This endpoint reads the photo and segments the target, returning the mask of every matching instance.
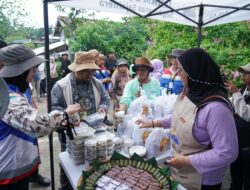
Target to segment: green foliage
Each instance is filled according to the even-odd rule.
[[[131,60],[138,56],[145,55],[152,59],[157,58],[165,60],[167,55],[175,48],[179,48],[188,49],[197,46],[197,28],[183,25],[170,23],[149,19],[142,19],[134,17],[135,18],[124,18],[123,23],[116,23],[108,21],[99,21],[83,19],[74,19],[72,26],[68,29],[66,33],[70,40],[69,46],[71,50],[75,52],[79,51],[83,51],[91,49],[97,49],[105,54],[112,49],[117,53],[118,57],[122,57]],[[239,65],[243,65],[250,62],[249,54],[250,44],[250,26],[249,22],[239,22],[237,23],[233,23],[209,27],[202,29],[201,43],[201,47],[207,50],[214,59],[216,63],[220,65],[227,74],[231,76],[231,72],[236,70]],[[80,12],[76,10],[72,10],[71,17],[72,18]],[[239,85],[239,80],[235,79],[237,82]]]
[[[113,22],[101,20],[96,21],[84,19],[84,23],[77,20],[78,25],[72,36],[72,32],[67,33],[67,35],[70,39],[69,48],[74,52],[81,51],[85,51],[91,49],[97,49],[105,54],[112,50],[117,53],[118,57],[122,57],[131,61],[135,57],[143,55],[146,50],[148,46],[146,40],[149,34],[149,31],[146,26],[147,21],[137,18],[126,18],[123,23],[117,22]]]
[[[195,47],[197,44],[197,37],[194,28],[192,27],[181,25],[159,21],[155,21],[155,23],[154,23],[150,34],[153,41],[152,45],[148,48],[147,53],[148,56],[152,58],[158,58],[164,60],[165,60],[166,56],[170,53],[172,49],[176,48],[180,48],[187,49],[191,47]]]
[[[224,72],[229,73],[229,71],[235,71],[239,65],[243,65],[250,62],[249,52],[250,46],[250,24],[247,22],[241,22],[237,23],[233,23],[227,24],[204,28],[202,31],[202,40],[201,47],[208,51],[214,59],[216,63],[223,66]],[[197,46],[197,29],[192,27],[169,23],[155,21],[155,27],[151,31],[151,35],[153,40],[153,44],[148,48],[147,53],[151,58],[159,58],[164,60],[165,56],[170,53],[173,48],[181,48],[188,49]]]
[[[13,34],[13,30],[14,32],[18,27],[24,23],[24,19],[27,14],[27,13],[25,10],[25,8],[26,0],[21,1],[11,0],[5,1],[7,0],[0,0],[0,37],[4,39],[5,38],[11,34]]]

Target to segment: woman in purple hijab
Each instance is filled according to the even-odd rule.
[[[157,59],[153,59],[151,62],[152,66],[153,64],[154,69],[152,73],[151,72],[151,77],[153,77],[159,80],[159,82],[163,74],[163,68],[164,70],[163,66],[163,62],[161,60]]]

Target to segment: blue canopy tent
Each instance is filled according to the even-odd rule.
[[[210,26],[228,23],[246,20],[250,20],[250,0],[229,0],[225,1],[211,0],[93,0],[89,1],[85,0],[43,0],[44,18],[45,40],[45,59],[49,60],[49,36],[48,13],[48,3],[80,9],[95,10],[107,12],[112,12],[122,14],[125,16],[130,16],[135,15],[144,18],[150,18],[192,26],[198,28],[197,37],[197,46],[200,47],[201,41],[201,28]],[[53,137],[52,135],[49,136],[51,167],[52,189],[55,190],[54,176],[53,153]],[[49,70],[49,61],[46,61],[47,75],[47,90],[50,95],[51,87],[49,84],[50,75]],[[51,112],[51,98],[48,94],[47,100],[48,111]]]

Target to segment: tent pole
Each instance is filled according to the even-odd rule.
[[[201,3],[199,11],[199,13],[198,29],[197,36],[197,47],[200,47],[201,43],[201,36],[203,21],[203,17],[204,7]]]
[[[202,26],[199,25],[198,28],[197,41],[197,47],[200,47],[201,41],[201,36]]]
[[[48,13],[48,0],[43,0],[44,21],[44,26],[45,44],[45,48],[44,53],[45,51],[46,67],[46,75],[47,93],[47,111],[50,112],[51,110],[51,96],[50,75],[50,65],[49,58],[50,54],[49,49],[49,32]],[[49,142],[50,158],[51,179],[51,189],[54,190],[55,190],[54,170],[54,166],[53,149],[53,133],[51,133],[48,138],[49,138]]]

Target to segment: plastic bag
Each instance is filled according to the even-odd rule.
[[[134,115],[135,116],[139,116],[139,117],[143,115],[146,117],[148,117],[153,116],[152,101],[153,100],[146,99],[148,98],[144,95],[143,95],[132,102],[128,110],[128,114]]]
[[[132,136],[132,138],[134,141],[136,145],[143,145],[144,147],[147,138],[148,138],[153,129],[154,128],[140,128],[138,127],[140,126],[136,125],[135,124]]]
[[[160,119],[158,118],[163,118],[168,115],[172,113],[174,104],[177,98],[177,95],[174,94],[168,95],[164,92],[163,91],[162,96],[156,97],[153,102],[154,118]]]
[[[138,118],[139,117],[135,117],[131,115],[126,115],[124,121],[123,125],[124,129],[124,131],[123,135],[127,136],[128,138],[132,138],[133,132],[135,127],[139,127],[138,126],[135,122]]]
[[[145,146],[147,150],[147,154],[148,158],[155,157],[159,156],[160,155],[165,151],[170,148],[169,130],[168,129],[156,128],[150,133],[150,134],[146,140]]]

